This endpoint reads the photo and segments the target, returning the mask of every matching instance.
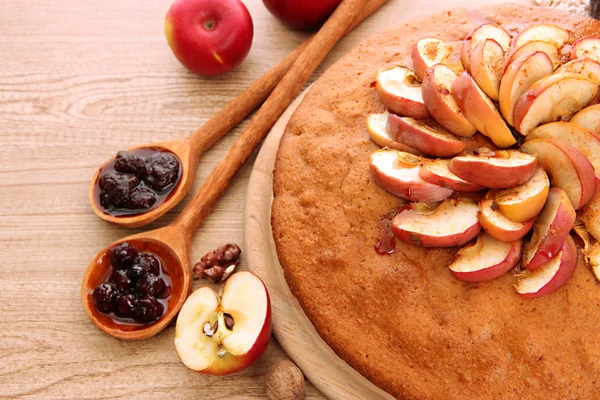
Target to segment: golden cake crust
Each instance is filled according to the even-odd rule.
[[[365,125],[366,115],[385,110],[371,86],[379,66],[391,61],[400,61],[411,66],[410,47],[421,37],[436,36],[448,41],[460,41],[477,25],[487,22],[499,23],[513,34],[532,24],[548,22],[570,29],[575,37],[599,34],[600,22],[544,9],[506,5],[475,10],[454,10],[403,24],[396,28],[375,35],[358,46],[328,70],[314,85],[291,119],[280,144],[274,176],[272,216],[273,235],[287,282],[320,335],[340,357],[378,386],[400,399],[594,399],[600,391],[600,287],[587,267],[580,263],[569,281],[554,294],[537,299],[523,299],[514,292],[515,276],[512,272],[490,282],[470,284],[457,281],[447,269],[455,250],[425,249],[399,243],[392,256],[378,256],[373,249],[377,239],[377,220],[401,204],[401,200],[387,193],[372,180],[368,166],[369,155],[378,147],[370,141]]]

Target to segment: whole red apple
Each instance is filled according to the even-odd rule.
[[[231,71],[245,59],[251,47],[253,36],[253,23],[250,15],[244,4],[239,0],[176,0],[169,9],[165,19],[165,34],[169,45],[174,54],[181,63],[190,70],[201,75],[218,75]]]
[[[263,0],[263,3],[270,12],[288,26],[294,29],[303,29],[310,30],[315,29],[321,26],[342,0]]]

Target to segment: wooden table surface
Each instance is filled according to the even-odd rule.
[[[84,270],[96,252],[111,242],[135,231],[108,225],[94,216],[87,201],[88,182],[97,167],[117,151],[141,143],[172,140],[191,132],[298,45],[308,35],[288,30],[270,16],[259,0],[245,0],[255,25],[254,45],[247,59],[236,71],[218,78],[201,78],[186,71],[171,54],[163,34],[163,19],[171,0],[0,0],[0,398],[47,399],[129,398],[151,399],[180,398],[242,399],[266,398],[262,378],[268,366],[287,356],[274,340],[257,363],[239,374],[220,378],[203,376],[188,370],[179,360],[173,348],[174,327],[170,327],[157,336],[141,342],[123,342],[103,334],[90,323],[81,306],[79,291]],[[247,182],[252,168],[252,159],[240,172],[194,238],[191,258],[196,261],[206,252],[226,242],[243,243],[242,222]],[[418,6],[406,0],[391,0],[386,6],[338,45],[311,80],[367,35],[406,19],[458,5],[469,5],[469,0],[420,0]],[[196,189],[238,135],[244,123],[203,156],[195,184]],[[174,220],[185,204],[186,200],[147,229],[159,227]],[[323,398],[313,386],[308,386],[307,399]],[[194,289],[204,282],[194,281]],[[487,0],[476,4],[499,2]]]

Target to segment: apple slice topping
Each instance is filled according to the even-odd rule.
[[[535,139],[527,141],[521,148],[521,151],[537,156],[538,163],[546,170],[551,177],[552,186],[563,189],[567,194],[574,208],[578,209],[588,202],[595,190],[595,176],[593,167],[587,158],[572,146],[562,141],[550,139]]]
[[[469,122],[480,132],[491,139],[495,145],[501,148],[506,148],[515,144],[516,140],[512,133],[510,128],[501,116],[492,100],[487,96],[475,82],[469,73],[464,72],[453,81],[452,87],[454,96],[460,108]]]
[[[220,295],[208,287],[203,287],[193,292],[184,303],[177,319],[175,338],[175,348],[182,362],[189,368],[198,372],[214,375],[224,375],[240,371],[255,361],[264,352],[271,337],[271,311],[269,295],[262,281],[248,270],[233,274],[226,282]]]
[[[557,72],[572,73],[579,74],[584,76],[598,86],[600,86],[600,63],[596,61],[589,59],[577,59],[568,62],[560,66],[556,71]]]
[[[512,242],[506,242],[498,240],[483,231],[479,235],[476,242],[459,250],[453,263],[449,265],[450,272],[457,278],[464,281],[475,282],[489,280],[496,278],[504,274],[517,265],[521,258],[521,240],[516,240]]]
[[[518,48],[529,42],[536,41],[544,41],[553,43],[560,47],[561,47],[567,43],[570,35],[568,31],[562,28],[552,24],[537,24],[524,29],[516,38],[514,42],[514,47]]]
[[[558,67],[561,63],[561,52],[559,47],[555,43],[542,41],[533,41],[528,43],[518,48],[516,48],[509,53],[506,58],[506,66],[510,65],[513,61],[522,56],[534,52],[538,51],[547,54],[552,63],[554,69]]]
[[[387,127],[387,122],[389,113],[385,112],[380,114],[372,114],[367,117],[367,130],[372,141],[380,147],[387,147],[419,155],[421,154],[419,151],[396,141],[391,137]]]
[[[506,242],[511,242],[520,239],[529,232],[534,223],[534,219],[520,223],[512,221],[499,212],[498,206],[495,202],[496,192],[491,189],[479,203],[479,210],[478,218],[483,229],[490,235],[499,240]]]
[[[448,247],[459,246],[473,239],[480,232],[481,227],[477,219],[478,208],[476,204],[466,199],[446,199],[432,212],[419,210],[419,206],[412,203],[403,207],[393,220],[392,227],[395,237],[404,242],[424,247]]]
[[[436,64],[444,64],[450,67],[459,74],[463,69],[459,60],[452,60],[454,50],[453,46],[437,38],[429,37],[425,38],[421,39],[413,46],[412,57],[414,71],[417,77],[421,80],[423,80],[427,69]]]
[[[421,84],[411,70],[404,66],[391,64],[381,68],[378,73],[376,83],[376,90],[383,104],[391,111],[400,115],[420,119],[429,117],[430,115],[424,104],[421,92]]]
[[[559,188],[551,188],[548,197],[547,202],[535,221],[533,234],[530,242],[525,245],[523,256],[523,267],[529,269],[536,269],[548,261],[557,254],[560,250],[574,225],[576,218],[576,214],[565,191]]]
[[[595,61],[600,62],[600,37],[584,37],[575,41],[571,47],[569,55],[571,60],[580,59],[590,59]]]
[[[591,248],[585,255],[586,261],[591,268],[594,276],[599,283],[600,281],[600,243],[596,243]]]
[[[499,107],[502,115],[509,124],[513,125],[513,116],[515,104],[520,97],[538,80],[553,73],[554,69],[552,62],[546,53],[539,51],[535,51],[523,55],[514,59],[507,67],[501,79],[499,93]]]
[[[511,37],[507,31],[498,25],[490,23],[487,23],[475,28],[463,41],[463,45],[461,51],[461,61],[465,70],[470,71],[471,54],[472,50],[483,41],[487,39],[494,39],[506,52],[509,48],[511,43]]]
[[[387,129],[394,140],[416,149],[425,154],[437,157],[447,157],[455,155],[459,153],[465,149],[465,144],[459,140],[452,134],[443,128],[434,121],[430,120],[418,120],[408,117],[401,117],[394,114],[389,114],[387,124]]]
[[[596,178],[596,184],[595,193],[587,204],[580,210],[579,215],[585,226],[587,230],[596,240],[600,240],[600,179]]]
[[[513,187],[520,185],[528,181],[533,175],[536,169],[537,162],[535,157],[517,150],[500,150],[494,151],[487,149],[477,149],[474,154],[454,157],[449,164],[450,171],[462,179],[489,188],[496,188],[501,189]]]
[[[473,50],[471,54],[470,69],[472,77],[479,86],[493,101],[499,101],[499,92],[501,77],[504,69],[505,53],[501,45],[492,39],[486,39],[478,44]]]
[[[577,248],[572,238],[568,234],[559,252],[546,262],[533,271],[524,271],[515,284],[515,289],[517,293],[524,297],[535,298],[549,294],[557,290],[568,280],[577,264],[578,256]]]
[[[443,159],[438,159],[436,160],[425,160],[422,164],[421,170],[419,172],[420,177],[427,182],[451,189],[458,192],[475,192],[485,189],[483,186],[466,181],[453,174],[448,167],[451,160]]]
[[[536,217],[541,211],[546,201],[549,190],[549,179],[544,169],[539,165],[533,175],[528,181],[521,185],[509,189],[499,190],[496,194],[495,199],[495,203],[502,214],[511,220],[517,222],[526,222]]]
[[[574,147],[588,159],[594,168],[596,176],[600,176],[600,136],[580,126],[570,122],[554,122],[539,126],[530,133],[525,139],[528,140],[543,138],[556,140],[564,142]]]
[[[600,104],[596,104],[587,107],[578,112],[571,118],[569,122],[583,127],[597,134],[600,133]]]
[[[422,95],[426,106],[431,114],[438,123],[457,136],[470,137],[474,135],[477,130],[466,118],[455,99],[452,93],[452,85],[454,81],[458,76],[456,72],[448,66],[443,64],[437,64],[426,70],[422,85]]]
[[[541,124],[561,120],[567,120],[578,111],[587,105],[597,95],[598,87],[594,83],[582,75],[560,72],[542,78],[532,85],[530,89],[526,91],[516,103],[513,118],[515,127],[521,134],[526,135]]]
[[[410,201],[415,201],[429,203],[441,201],[449,197],[454,192],[450,189],[429,183],[420,178],[419,173],[421,166],[422,158],[409,153],[390,149],[384,149],[373,152],[370,158],[370,169],[375,181],[387,191],[397,196]]]

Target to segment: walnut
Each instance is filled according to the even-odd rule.
[[[270,367],[265,376],[265,387],[268,398],[272,400],[299,400],[305,398],[305,383],[303,374],[299,368],[292,362],[288,360],[281,360]]]
[[[240,263],[239,258],[241,250],[236,244],[226,244],[213,251],[206,253],[199,262],[194,265],[193,269],[194,275],[194,279],[201,278],[205,278],[214,283],[220,283],[224,281],[236,270]]]

